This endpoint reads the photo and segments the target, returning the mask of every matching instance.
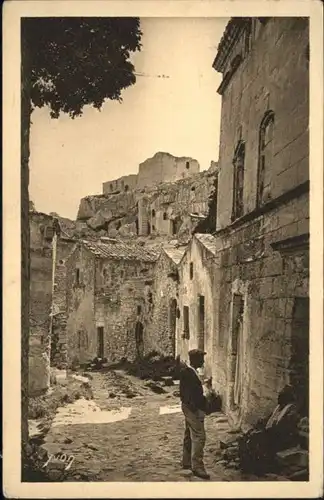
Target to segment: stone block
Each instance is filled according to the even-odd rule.
[[[284,278],[282,277],[275,277],[274,279],[273,277],[272,290],[272,296],[280,298],[281,297],[287,297],[287,284]]]
[[[281,232],[280,230],[281,235],[281,239],[286,239],[291,238],[298,235],[298,222],[294,222],[282,227],[281,228]]]
[[[300,161],[297,166],[297,175],[298,183],[301,184],[308,181],[310,176],[309,169],[309,157],[307,156]]]
[[[260,288],[259,292],[260,298],[264,298],[271,297],[273,288],[272,287],[273,283],[273,279],[270,277],[265,277],[267,278],[262,278],[260,281]]]
[[[234,281],[238,279],[242,279],[242,277],[241,266],[237,265],[233,265],[231,269],[232,277],[232,281]]]
[[[166,377],[162,377],[163,382],[165,386],[172,386],[173,384],[173,380],[171,376],[170,377],[168,376],[164,376]]]
[[[309,456],[308,451],[302,449],[297,447],[293,448],[278,452],[276,455],[279,462],[280,463],[285,466],[299,466],[304,468],[308,466],[309,460]]]
[[[275,253],[268,257],[263,260],[263,265],[262,272],[264,276],[274,276],[281,275],[283,271],[283,263],[281,255],[279,253]]]
[[[299,235],[309,233],[310,229],[310,225],[309,218],[305,218],[297,222],[297,231]]]
[[[284,298],[280,298],[277,302],[277,316],[281,318],[285,318],[286,316],[286,306],[288,299]]]
[[[270,298],[266,298],[263,302],[263,306],[262,315],[268,317],[273,318],[277,315],[278,301],[277,299]]]

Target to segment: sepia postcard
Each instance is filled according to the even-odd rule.
[[[323,496],[323,10],[321,2],[304,0],[286,1],[185,0],[19,1],[3,2],[4,204],[4,280],[3,489],[6,498],[314,498]]]

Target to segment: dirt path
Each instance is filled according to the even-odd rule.
[[[74,456],[74,461],[66,480],[95,481],[201,481],[189,471],[183,471],[180,466],[184,425],[178,397],[173,395],[176,387],[165,388],[166,394],[156,394],[145,386],[144,382],[121,372],[92,373],[91,385],[95,397],[92,401],[80,400],[59,410],[46,439],[45,446],[49,453],[62,452]],[[245,479],[239,471],[225,468],[220,464],[215,464],[216,454],[220,439],[230,430],[225,417],[219,414],[206,417],[206,426],[207,440],[205,457],[206,467],[214,481],[236,481]]]

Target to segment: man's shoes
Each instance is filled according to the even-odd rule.
[[[194,470],[192,471],[195,476],[200,478],[203,479],[208,480],[210,479],[210,475],[204,470]]]
[[[182,464],[182,469],[187,470],[191,470],[191,465],[186,464]]]

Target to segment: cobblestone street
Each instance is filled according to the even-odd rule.
[[[92,401],[81,400],[60,409],[46,438],[45,446],[49,453],[62,452],[74,456],[74,461],[68,475],[65,480],[80,481],[202,481],[193,476],[191,471],[183,471],[180,465],[184,424],[178,398],[175,394],[176,386],[165,388],[166,394],[156,394],[146,387],[144,382],[120,372],[93,373],[91,383],[94,397]],[[229,430],[226,419],[221,413],[206,417],[206,428],[207,438],[205,458],[206,467],[214,481],[229,481],[246,480],[238,470],[227,469],[221,464],[215,463],[219,441]]]

